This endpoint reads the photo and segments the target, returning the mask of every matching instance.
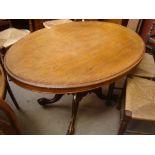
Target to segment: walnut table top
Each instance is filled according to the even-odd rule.
[[[136,33],[129,29],[119,25],[105,22],[73,22],[52,27],[51,29],[42,29],[31,34],[22,39],[10,48],[6,54],[4,61],[4,65],[7,72],[14,82],[21,86],[35,91],[57,93],[73,93],[91,90],[101,86],[107,83],[115,81],[126,74],[140,62],[144,53],[144,43],[140,37]]]

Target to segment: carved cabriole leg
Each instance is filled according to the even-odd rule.
[[[64,94],[57,94],[54,96],[55,97],[51,99],[43,98],[38,99],[38,103],[43,106],[44,106],[48,104],[54,103],[61,99]]]
[[[73,94],[72,109],[72,114],[70,123],[68,128],[67,135],[71,135],[74,134],[75,130],[75,123],[78,110],[79,103],[82,99],[83,97],[87,95],[88,92],[83,92],[81,93]]]
[[[125,109],[124,114],[123,119],[122,119],[118,133],[118,135],[123,135],[125,131],[127,128],[127,126],[132,117],[132,112],[130,111],[126,111]]]

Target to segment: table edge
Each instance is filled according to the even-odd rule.
[[[103,80],[98,80],[93,83],[87,83],[75,85],[68,85],[62,86],[61,84],[61,87],[56,85],[41,85],[37,83],[30,83],[32,82],[22,80],[16,76],[11,73],[7,67],[5,63],[4,62],[4,67],[7,73],[13,82],[22,87],[32,91],[39,92],[43,92],[48,93],[48,92],[61,94],[62,93],[73,93],[86,91],[94,89],[118,80],[124,76],[126,75],[139,64],[143,57],[144,53],[144,50],[140,58],[133,64],[127,68],[122,72],[120,72],[111,76],[110,77]]]

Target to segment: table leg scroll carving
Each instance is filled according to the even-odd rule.
[[[48,104],[54,103],[61,99],[64,94],[56,94],[52,99],[42,98],[38,99],[38,103],[43,106],[47,105]]]

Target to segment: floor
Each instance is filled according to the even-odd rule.
[[[16,113],[22,128],[22,134],[31,135],[65,135],[69,124],[71,113],[71,109],[72,95],[65,95],[61,100],[54,104],[44,108],[37,103],[37,99],[41,97],[51,97],[54,95],[46,94],[42,94],[29,91],[22,88],[10,82],[11,87],[21,108],[21,111],[16,110],[9,96],[7,95],[6,101],[9,103]],[[94,94],[90,94],[84,98],[80,103],[77,119],[76,126],[76,130],[75,134],[80,135],[116,135],[119,127],[119,122],[120,114],[116,107],[106,107],[104,101],[98,98]]]
[[[71,111],[72,95],[65,95],[62,99],[55,103],[45,108],[41,106],[37,103],[37,99],[41,97],[47,97],[51,98],[54,95],[33,92],[24,89],[18,86],[11,82],[10,81],[10,85],[19,104],[21,108],[19,112],[13,104],[8,93],[6,100],[10,105],[16,113],[22,128],[22,134],[27,135],[65,135],[69,124],[71,115]],[[89,94],[80,102],[79,109],[77,117],[76,126],[76,130],[75,134],[78,135],[116,135],[118,131],[120,120],[120,111],[114,106],[109,106],[111,107],[106,106],[104,101],[100,99],[94,94]],[[138,134],[134,131],[138,131],[142,134],[148,133],[155,134],[155,123],[151,122],[139,121],[131,121],[127,129],[133,132],[124,133],[127,134]],[[103,93],[106,94],[108,86],[103,86]],[[122,86],[122,80],[116,84],[120,87]],[[117,94],[118,92],[114,92]]]

